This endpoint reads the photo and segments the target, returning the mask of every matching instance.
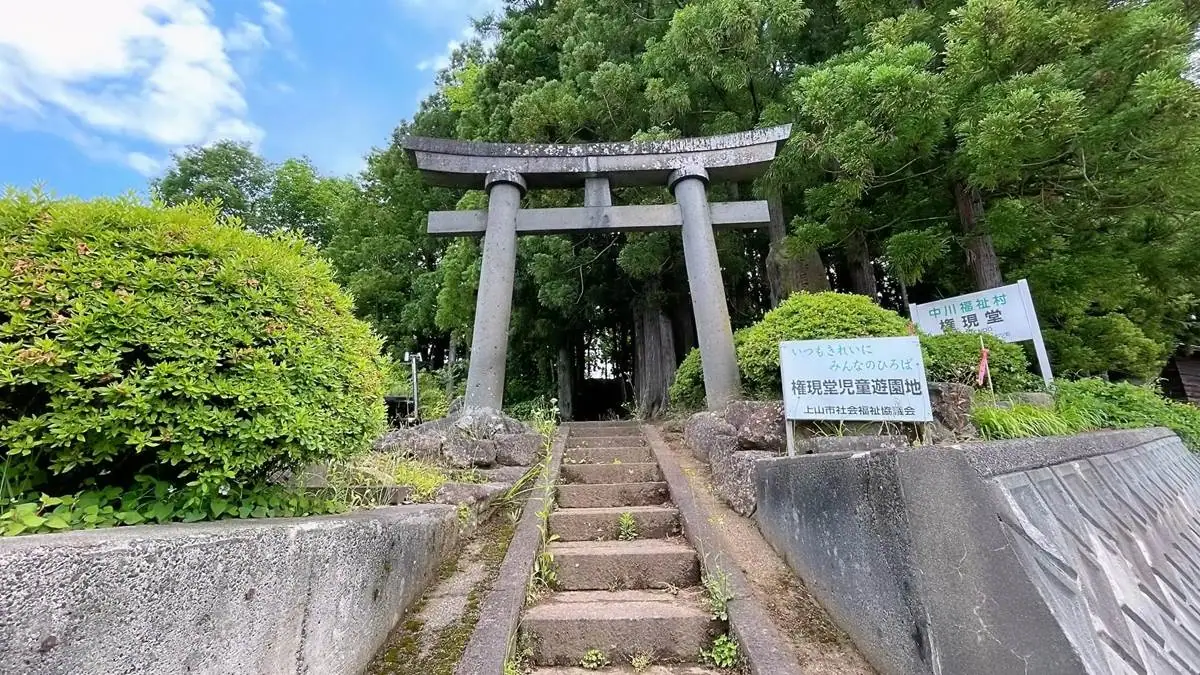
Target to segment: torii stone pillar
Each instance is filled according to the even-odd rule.
[[[721,408],[740,397],[740,378],[728,309],[707,195],[708,173],[702,166],[692,166],[675,170],[669,177],[669,187],[675,195],[682,214],[682,238],[689,288],[701,354],[706,399],[710,408]]]
[[[592,230],[633,231],[681,228],[689,285],[702,358],[708,408],[719,409],[740,396],[739,374],[713,227],[767,228],[770,218],[766,201],[709,204],[706,192],[710,181],[750,180],[764,172],[790,134],[790,125],[714,137],[647,142],[540,145],[477,143],[415,137],[405,139],[405,148],[429,183],[448,187],[483,188],[488,192],[488,211],[430,212],[428,230],[435,235],[485,234],[465,406],[499,409],[502,405],[518,233],[584,233]],[[529,188],[584,188],[584,207],[519,210],[520,198]],[[661,185],[673,191],[678,204],[638,206],[612,206],[611,187]]]
[[[510,171],[489,173],[484,183],[488,194],[488,225],[484,235],[482,262],[478,290],[465,401],[466,407],[481,407],[499,409],[503,400],[509,329],[517,250],[516,224],[520,201],[527,187],[520,174]]]

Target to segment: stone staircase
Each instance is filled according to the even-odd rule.
[[[661,675],[715,675],[716,671],[697,666],[701,650],[710,647],[713,638],[726,630],[724,623],[714,620],[704,600],[699,557],[681,533],[679,512],[669,501],[670,493],[639,425],[632,423],[576,423],[569,426],[555,509],[549,516],[550,532],[558,538],[549,545],[557,571],[556,588],[524,611],[521,622],[522,641],[540,675],[572,675],[595,672],[634,673]]]

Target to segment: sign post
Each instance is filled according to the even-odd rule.
[[[1050,385],[1053,378],[1048,356],[1027,281],[1021,280],[1014,284],[927,303],[910,305],[910,317],[921,330],[932,335],[939,335],[949,331],[989,333],[1006,342],[1033,341],[1040,371],[1046,384]]]
[[[902,337],[813,340],[780,342],[780,359],[789,456],[795,454],[793,420],[931,422],[933,418],[919,338],[913,336]]]

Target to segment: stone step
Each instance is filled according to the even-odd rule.
[[[590,650],[599,650],[612,662],[627,663],[640,654],[655,662],[699,662],[701,649],[709,647],[713,636],[721,632],[721,626],[701,604],[698,591],[690,589],[676,594],[651,591],[570,591],[553,593],[539,604],[526,610],[521,622],[522,632],[528,636],[533,649],[532,662],[537,665],[577,666]]]
[[[557,575],[557,588],[563,590],[602,590],[684,588],[698,584],[700,579],[698,558],[694,549],[681,539],[639,539],[631,541],[581,541],[552,543],[548,548],[554,557]]]
[[[588,437],[599,437],[636,436],[640,437],[642,433],[640,426],[598,426],[594,427],[571,427],[570,436],[575,438]]]
[[[569,667],[534,668],[532,675],[593,675],[597,673],[604,675],[728,675],[728,670],[715,670],[697,665],[652,665],[648,668],[636,670],[628,665],[616,665],[598,670],[590,668],[581,668],[576,665]]]
[[[561,469],[561,476],[567,483],[579,483],[598,484],[655,482],[663,480],[657,463],[649,462],[647,463],[610,464],[562,464]]]
[[[669,490],[666,482],[646,482],[642,483],[596,484],[570,484],[557,486],[557,503],[560,508],[616,507],[655,505],[664,503],[669,497]]]
[[[640,435],[634,436],[606,436],[578,437],[573,434],[567,437],[566,448],[587,448],[646,446],[646,439]]]
[[[619,531],[618,520],[625,511],[633,516],[639,539],[660,539],[680,533],[679,514],[673,506],[631,506],[629,507],[563,508],[556,509],[550,513],[551,534],[558,536],[561,541],[609,541],[617,539]]]
[[[573,430],[580,429],[603,428],[611,427],[614,428],[640,428],[641,422],[634,420],[595,420],[593,421],[567,422],[567,425]]]
[[[564,462],[569,464],[586,463],[608,464],[615,463],[646,463],[655,461],[652,450],[647,446],[637,446],[633,447],[576,448],[564,450]]]

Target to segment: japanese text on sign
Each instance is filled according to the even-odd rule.
[[[911,318],[923,332],[935,335],[953,331],[966,332],[988,332],[1007,342],[1014,342],[1033,339],[1035,331],[1029,318],[1032,310],[1020,285],[1015,284],[1008,286],[923,304],[911,305]]]
[[[785,407],[788,419],[835,420],[928,421],[932,419],[919,341],[914,337],[782,342],[780,348]]]

